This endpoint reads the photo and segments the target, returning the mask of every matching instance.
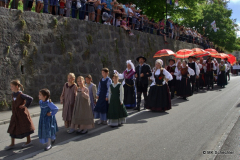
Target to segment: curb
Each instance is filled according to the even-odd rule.
[[[0,125],[6,124],[10,123],[10,119],[5,119],[7,120],[0,120]],[[31,118],[36,117],[38,117],[40,114],[40,112],[38,112],[30,114]],[[62,111],[63,108],[61,108],[57,111]]]

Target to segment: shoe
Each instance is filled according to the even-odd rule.
[[[187,101],[188,101],[188,98],[184,97],[183,99]]]
[[[132,110],[136,110],[140,111],[140,106],[136,107]]]
[[[98,125],[102,124],[102,121],[100,119],[97,123]]]
[[[75,130],[73,129],[71,129],[67,131],[70,135],[71,134],[75,132]]]
[[[52,140],[51,143],[52,146],[55,142],[55,140]]]
[[[32,145],[32,140],[31,142],[27,144],[25,143],[21,146],[24,148]]]
[[[110,21],[109,23],[108,21],[108,25],[111,25]]]
[[[87,134],[88,132],[88,130],[83,130],[78,134]]]
[[[5,151],[10,150],[15,148],[15,144],[14,146],[6,146],[4,149]]]
[[[48,146],[43,150],[47,151],[51,149],[52,147],[52,145]]]
[[[103,125],[107,125],[107,121],[103,121],[102,123]]]
[[[106,25],[108,25],[108,23],[106,22],[103,23]]]

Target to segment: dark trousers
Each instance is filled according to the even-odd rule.
[[[226,75],[228,78],[229,81],[230,79],[230,73],[229,75],[230,70],[229,69],[226,73]]]
[[[190,76],[190,82],[192,86],[192,95],[194,93],[196,81],[196,75],[192,76]]]
[[[146,108],[147,98],[147,94],[148,84],[143,84],[140,82],[138,82],[137,85],[137,107],[140,107],[141,101],[141,97],[143,92],[144,100],[144,108]]]
[[[213,71],[207,71],[206,74],[206,83],[209,90],[210,85],[213,89]]]

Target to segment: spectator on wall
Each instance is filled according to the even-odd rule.
[[[80,20],[84,20],[85,19],[86,7],[86,0],[80,0],[81,4],[81,7],[79,9],[79,18]]]
[[[104,22],[104,24],[109,25],[111,25],[111,21],[113,17],[110,13],[111,11],[108,7],[107,9],[107,5],[105,2],[102,10],[102,19]]]

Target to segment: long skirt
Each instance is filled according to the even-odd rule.
[[[219,86],[223,86],[227,85],[227,81],[225,72],[218,75],[218,81],[217,85]]]
[[[135,88],[133,80],[129,79],[126,79],[125,82],[124,87],[123,85],[124,89],[124,104],[126,108],[132,108],[136,106],[136,97]]]
[[[190,79],[187,77],[182,77],[181,82],[180,80],[180,84],[178,90],[177,96],[186,97],[188,97],[192,95],[191,87],[190,83]]]
[[[146,108],[151,110],[154,111],[158,111],[163,112],[171,109],[171,98],[168,85],[166,84],[162,85],[155,85],[150,87],[148,97],[147,103],[147,107]]]
[[[180,86],[180,80],[176,80],[175,83],[175,90],[177,94]]]

